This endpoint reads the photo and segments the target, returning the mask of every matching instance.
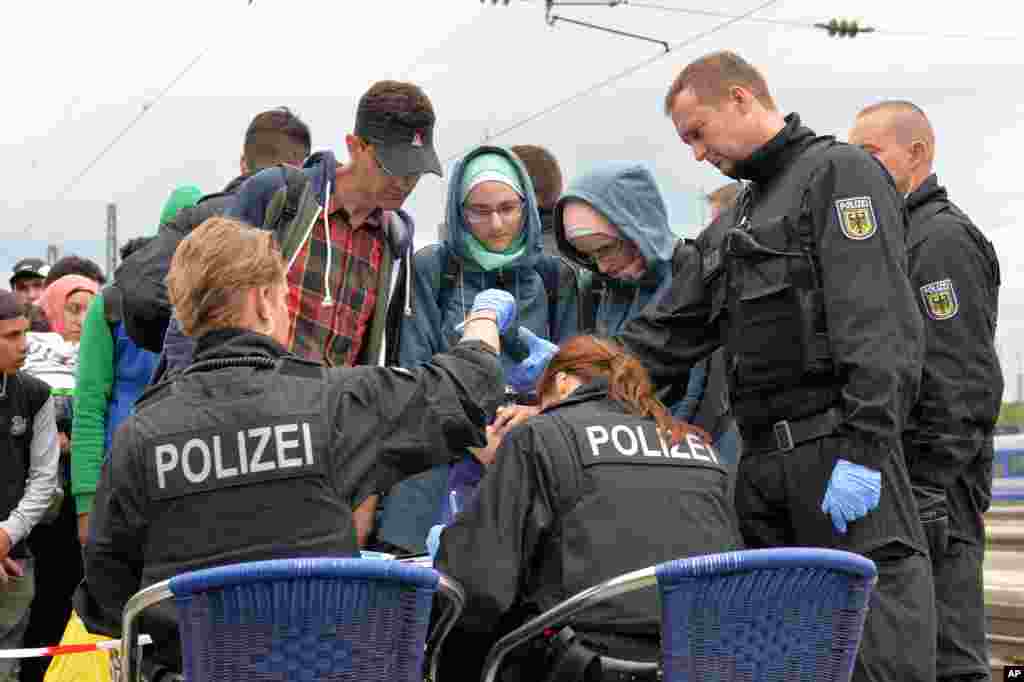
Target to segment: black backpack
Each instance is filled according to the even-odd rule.
[[[182,208],[172,220],[161,225],[157,236],[121,262],[114,274],[114,282],[104,290],[105,305],[109,305],[108,323],[112,318],[124,323],[126,333],[138,347],[154,353],[161,353],[164,337],[173,310],[168,299],[165,279],[178,244],[200,224],[208,218],[225,212],[230,206],[231,193],[220,193],[206,196],[195,206]]]

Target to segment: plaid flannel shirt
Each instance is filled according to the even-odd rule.
[[[347,211],[340,207],[329,216],[330,239],[328,241],[322,217],[317,219],[310,237],[301,248],[287,277],[289,285],[288,303],[291,321],[288,348],[305,359],[321,362],[328,366],[354,366],[364,343],[373,318],[378,298],[379,277],[385,243],[384,214],[379,208],[359,226],[352,227]],[[330,271],[325,292],[325,271],[328,266],[328,248],[331,249],[329,263]]]

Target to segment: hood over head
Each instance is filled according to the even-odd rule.
[[[524,237],[522,254],[516,259],[512,267],[533,268],[543,251],[542,236],[542,227],[533,184],[525,167],[515,154],[505,147],[483,145],[471,151],[456,164],[449,179],[446,215],[445,245],[470,268],[479,267],[466,244],[466,236],[472,233],[463,215],[464,184],[472,184],[472,179],[466,177],[480,167],[480,162],[474,163],[475,159],[483,155],[496,155],[507,161],[517,177],[525,201],[523,213],[523,233]],[[502,167],[510,168],[503,163],[498,162]]]
[[[647,274],[641,282],[660,278],[669,267],[677,238],[669,226],[667,208],[653,175],[643,163],[618,161],[604,163],[575,178],[557,202],[554,212],[554,230],[560,252],[572,261],[590,270],[598,271],[594,263],[575,249],[566,236],[563,214],[566,203],[575,200],[586,202],[610,221],[622,235],[636,245],[646,264]]]

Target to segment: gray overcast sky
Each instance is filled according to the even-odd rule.
[[[189,182],[215,192],[236,174],[244,128],[255,112],[285,103],[312,126],[314,149],[332,148],[342,159],[358,96],[376,79],[395,78],[418,81],[431,97],[439,116],[436,143],[445,160],[490,135],[660,51],[657,46],[562,24],[550,27],[543,22],[543,1],[512,0],[510,7],[483,5],[476,0],[263,0],[83,2],[18,3],[5,9],[6,34],[0,50],[5,69],[5,125],[1,128],[0,273],[24,255],[43,255],[48,241],[103,262],[106,202],[118,203],[121,240],[154,232],[161,204],[173,186]],[[1024,96],[1017,85],[1024,70],[1018,4],[987,0],[971,3],[896,3],[880,0],[781,0],[755,17],[813,22],[848,16],[887,31],[928,33],[929,38],[878,33],[840,41],[815,30],[751,21],[736,24],[683,48],[624,79],[497,139],[502,144],[537,143],[553,149],[568,176],[604,159],[639,159],[651,164],[679,222],[689,222],[687,197],[697,188],[710,189],[726,182],[713,168],[696,164],[661,112],[662,97],[674,74],[693,58],[716,49],[734,49],[762,68],[782,109],[799,112],[809,127],[844,138],[854,113],[865,104],[893,96],[913,100],[928,112],[938,133],[937,173],[957,201],[997,245],[1003,272],[999,336],[1009,398],[1016,399],[1017,353],[1024,353],[1024,276],[1015,259],[1024,242],[1017,227],[1024,199],[1014,168],[1024,147]],[[560,8],[558,13],[679,43],[724,21],[638,6],[644,4],[741,14],[761,4],[753,0],[638,0],[615,8]],[[443,213],[444,181],[425,177],[407,206],[417,220],[420,244],[430,240]],[[60,191],[200,52],[198,64],[59,202]],[[1016,41],[940,38],[944,34],[1016,35]]]

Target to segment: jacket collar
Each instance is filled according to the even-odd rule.
[[[786,126],[770,140],[752,153],[750,157],[736,164],[736,173],[738,178],[761,183],[769,182],[811,143],[815,137],[815,133],[810,129],[801,125],[801,121],[798,113],[792,113],[785,117]]]
[[[933,173],[915,190],[908,195],[906,199],[906,205],[908,212],[912,212],[918,208],[933,201],[945,199],[948,195],[946,189],[938,183],[936,174]]]
[[[607,377],[599,377],[579,387],[565,399],[542,411],[542,413],[568,406],[582,403],[594,400],[602,400],[607,398],[609,387]]]
[[[290,355],[286,349],[268,336],[253,331],[236,328],[225,328],[208,332],[199,337],[196,344],[193,362],[234,357],[252,356],[256,355],[276,359]]]

